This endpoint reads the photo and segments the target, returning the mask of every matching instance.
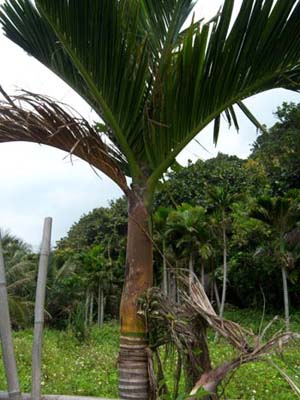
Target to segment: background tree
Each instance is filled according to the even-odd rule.
[[[289,190],[295,188],[299,189],[300,187],[300,106],[293,103],[284,103],[277,110],[275,114],[279,121],[270,129],[260,134],[253,146],[251,158],[252,159],[261,163],[269,180],[271,188],[271,196],[282,196]]]

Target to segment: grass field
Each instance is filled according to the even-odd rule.
[[[52,394],[71,394],[101,396],[111,398],[117,398],[117,381],[116,364],[118,348],[118,324],[110,323],[99,329],[93,327],[87,340],[81,343],[76,339],[71,332],[62,332],[50,330],[45,330],[43,354],[43,393]],[[261,362],[249,364],[240,368],[231,378],[225,389],[226,398],[232,400],[238,399],[249,400],[290,400],[299,398],[291,390],[285,380],[275,369],[266,363]],[[22,391],[26,392],[30,391],[32,331],[20,331],[15,334],[15,345]],[[283,354],[273,354],[270,359],[283,369],[300,387],[300,342],[289,345]],[[260,314],[249,310],[228,312],[226,316],[240,323],[257,331],[260,324]],[[221,339],[218,344],[213,342],[213,333],[210,333],[210,345],[213,362],[217,364],[232,357],[234,353],[232,349]],[[293,315],[292,320],[292,330],[300,332],[300,315]],[[0,368],[0,390],[6,390],[3,367],[1,363]],[[276,322],[272,328],[273,332],[283,326],[281,322]],[[265,324],[270,318],[266,317]]]

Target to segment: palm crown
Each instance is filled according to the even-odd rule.
[[[0,18],[7,36],[62,78],[86,100],[104,121],[100,132],[90,127],[88,134],[93,136],[93,145],[83,146],[81,140],[85,134],[63,120],[59,139],[51,132],[52,145],[59,147],[58,141],[64,142],[66,137],[70,141],[64,149],[70,150],[103,171],[126,190],[123,174],[130,175],[134,182],[143,182],[149,192],[153,192],[157,180],[187,143],[211,121],[215,120],[215,140],[217,140],[220,123],[220,115],[223,111],[228,120],[237,123],[233,106],[236,102],[250,118],[255,121],[241,101],[247,97],[272,88],[283,87],[294,90],[299,90],[300,52],[300,31],[299,26],[300,4],[299,0],[244,0],[235,22],[231,25],[234,0],[226,0],[221,12],[209,23],[193,20],[186,30],[183,26],[195,3],[191,0],[125,0],[115,1],[107,0],[65,1],[55,2],[51,0],[7,0],[2,7]],[[0,140],[24,140],[24,132],[15,133],[14,138],[8,135],[8,122],[12,116],[4,118],[2,113],[0,125]],[[56,125],[52,107],[46,107],[46,116],[37,103],[47,105],[47,99],[35,99],[34,107],[40,119],[48,118],[48,124]],[[49,135],[45,133],[25,139],[49,144]],[[32,96],[28,94],[21,99],[32,103]],[[98,161],[91,155],[98,146]],[[105,135],[110,141],[103,140]]]

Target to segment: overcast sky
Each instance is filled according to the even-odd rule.
[[[53,243],[65,235],[71,226],[80,216],[96,207],[108,205],[109,201],[120,196],[121,192],[116,185],[103,175],[97,176],[85,162],[76,159],[71,163],[69,157],[61,151],[32,144],[15,143],[13,144],[0,144],[0,228],[9,230],[35,247],[39,245],[44,217],[53,216]],[[0,84],[8,93],[13,94],[16,88],[23,88],[37,93],[46,94],[71,105],[92,122],[94,117],[89,107],[70,89],[62,81],[8,40],[0,32]],[[222,125],[218,147],[214,147],[212,141],[212,126],[208,126],[196,139],[209,151],[204,150],[194,141],[178,156],[178,161],[185,165],[188,159],[195,160],[199,158],[205,159],[216,155],[218,151],[246,158],[257,135],[256,130],[242,115],[240,121],[240,131],[238,135],[233,128],[229,131],[224,120]],[[273,112],[284,101],[300,102],[300,96],[284,90],[277,90],[248,99],[246,103],[260,121],[270,127],[274,122]],[[210,18],[215,14],[221,4],[221,0],[199,0],[195,9],[196,16]],[[236,0],[236,11],[242,1]]]

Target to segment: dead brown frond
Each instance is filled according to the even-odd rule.
[[[193,375],[194,381],[191,395],[194,396],[201,387],[212,394],[212,398],[217,398],[217,387],[226,376],[240,366],[247,363],[257,361],[269,361],[266,357],[272,351],[279,350],[292,339],[300,339],[299,333],[277,331],[271,338],[266,338],[267,332],[277,318],[275,318],[264,328],[260,334],[256,335],[251,331],[232,321],[220,318],[214,310],[199,280],[195,277],[192,283],[181,271],[177,277],[181,284],[181,305],[167,297],[157,288],[151,288],[141,302],[141,313],[145,317],[150,333],[150,345],[159,362],[158,361],[157,380],[163,382],[163,367],[159,355],[158,348],[163,345],[173,345],[177,352],[177,366],[174,370],[182,369],[181,360],[183,354],[185,369],[190,368],[189,373]],[[206,326],[209,326],[228,342],[237,352],[236,356],[213,369],[210,362],[206,333]],[[298,389],[294,382],[283,374],[295,394]],[[175,379],[177,391],[180,372],[177,372]],[[165,393],[168,388],[164,388]]]
[[[276,318],[269,323],[260,335],[256,335],[251,331],[245,329],[235,322],[221,318],[217,315],[212,307],[203,287],[196,276],[192,285],[185,276],[181,275],[180,278],[186,287],[190,287],[189,294],[184,290],[182,295],[187,306],[199,314],[208,324],[214,330],[234,347],[239,353],[237,357],[202,375],[193,389],[192,394],[195,394],[200,387],[204,387],[207,390],[215,390],[216,387],[229,372],[242,365],[251,362],[261,360],[273,350],[280,349],[292,339],[300,339],[300,334],[292,332],[284,332],[280,331],[276,333],[269,339],[265,337],[268,330]],[[295,384],[292,382],[291,388],[294,390]],[[286,381],[291,384],[291,379]]]
[[[19,95],[12,97],[8,96],[0,86],[0,91],[5,99],[0,102],[0,142],[11,142],[20,141],[31,142],[51,146],[67,152],[71,155],[70,156],[74,155],[86,161],[93,167],[100,170],[116,182],[123,191],[127,194],[128,189],[125,176],[121,168],[120,163],[122,156],[113,146],[105,143],[95,127],[91,126],[88,121],[78,114],[70,107],[57,102],[49,97],[23,91]]]

